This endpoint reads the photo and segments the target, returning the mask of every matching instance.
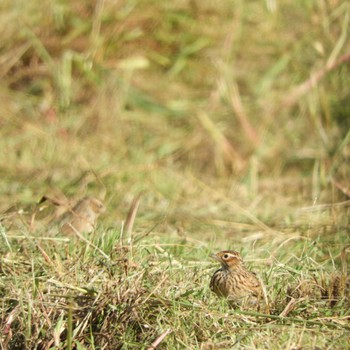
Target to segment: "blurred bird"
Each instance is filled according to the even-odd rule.
[[[210,282],[210,289],[220,297],[224,297],[235,304],[257,303],[263,295],[263,289],[258,279],[254,273],[249,271],[245,266],[239,252],[231,250],[225,250],[211,256],[211,257],[220,262],[221,266],[213,275]]]
[[[89,233],[93,231],[96,225],[98,216],[105,211],[105,207],[103,203],[99,200],[95,198],[91,197],[86,197],[77,202],[75,206],[69,209],[63,214],[59,220],[60,231],[65,234],[84,233],[82,232]]]

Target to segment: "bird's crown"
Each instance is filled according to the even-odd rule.
[[[232,250],[224,250],[212,255],[213,258],[218,261],[225,267],[229,267],[239,265],[242,261],[242,259],[240,253],[236,251]]]

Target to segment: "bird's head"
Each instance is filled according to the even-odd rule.
[[[220,262],[223,268],[231,269],[235,269],[243,263],[240,253],[236,251],[230,250],[224,250],[226,251],[221,251],[215,254],[211,255],[211,257]]]

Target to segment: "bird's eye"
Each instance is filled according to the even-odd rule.
[[[226,253],[223,257],[224,259],[228,259],[229,257],[228,253],[227,255]]]

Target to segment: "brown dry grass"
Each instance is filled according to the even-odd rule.
[[[349,335],[349,139],[349,3],[342,1],[299,2],[179,1],[175,3],[154,1],[61,1],[25,2],[4,0],[1,4],[0,85],[0,241],[1,349],[150,349],[152,344],[160,349],[214,349],[251,348],[262,349],[344,348]],[[209,292],[208,283],[216,265],[207,258],[214,250],[238,249],[263,279],[269,296],[271,316],[252,310],[233,310]],[[95,233],[74,237],[52,236],[47,222],[57,214],[54,202],[74,201],[86,195],[104,197],[107,212],[102,214]],[[39,203],[43,195],[56,200]]]

